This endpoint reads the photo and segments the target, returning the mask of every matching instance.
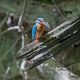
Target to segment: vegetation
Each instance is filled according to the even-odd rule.
[[[52,29],[59,25],[65,21],[69,19],[78,15],[80,15],[80,0],[75,0],[77,1],[73,0],[27,0],[26,5],[25,11],[23,16],[25,20],[29,23],[34,24],[35,19],[40,16],[47,20],[51,27],[51,29]],[[5,33],[7,34],[0,35],[0,80],[3,80],[4,76],[5,78],[5,73],[8,67],[10,67],[10,70],[8,76],[7,74],[7,79],[11,79],[9,78],[16,76],[20,74],[19,69],[16,65],[16,61],[14,59],[15,56],[19,49],[20,49],[21,45],[21,40],[20,33],[19,33],[16,31],[11,31],[9,32]],[[80,56],[80,44],[79,46],[72,48],[74,47],[70,47],[70,49],[68,49],[63,52],[62,51],[61,55],[56,56],[56,58],[59,62],[60,60],[63,64],[65,66],[73,72],[78,75],[80,75],[80,58],[79,60]],[[23,0],[0,0],[0,24],[1,26],[1,23],[7,14],[13,13],[19,17],[21,14],[22,7],[23,5]],[[4,25],[2,27],[0,26],[0,33],[1,33],[9,27],[7,26],[5,22]],[[64,62],[62,58],[64,57],[64,52],[66,55],[64,59]],[[32,73],[36,73],[38,72],[33,70],[35,69],[33,69]],[[30,35],[31,28],[30,31],[28,33],[30,38],[31,34]],[[66,51],[68,52],[66,53],[65,51]],[[31,27],[31,25],[29,26]],[[16,41],[17,39],[17,43]],[[59,60],[58,59],[59,56]],[[42,79],[44,80],[44,78]],[[41,78],[40,80],[42,80]],[[15,44],[16,43],[18,44]]]

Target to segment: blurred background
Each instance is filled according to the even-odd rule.
[[[20,71],[19,67],[14,59],[14,58],[18,51],[21,47],[21,44],[20,33],[17,32],[17,30],[15,30],[7,32],[4,35],[3,32],[9,27],[6,22],[7,22],[8,18],[12,12],[13,15],[14,13],[15,19],[18,19],[22,12],[23,5],[25,0],[0,0],[0,80],[23,80],[21,73],[20,75]],[[57,27],[59,25],[68,20],[72,18],[80,15],[80,0],[26,0],[26,5],[23,17],[23,24],[25,28],[26,34],[28,34],[28,42],[31,42],[31,28],[35,21],[37,17],[43,17],[50,25],[51,29],[53,29]],[[57,70],[57,66],[58,67],[62,68],[60,67],[64,66],[73,73],[78,76],[73,76],[70,80],[80,80],[79,75],[80,77],[80,43],[77,44],[79,45],[71,46],[67,49],[61,52],[62,53],[56,56],[56,62],[54,59],[50,59],[46,61],[42,68],[43,72],[43,74],[36,68],[34,68],[29,71],[28,72],[28,80],[60,80],[64,80],[56,77],[57,75],[58,77],[60,76]],[[65,80],[69,80],[68,79],[65,79]],[[75,77],[74,79],[72,78]]]

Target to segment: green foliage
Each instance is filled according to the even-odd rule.
[[[52,0],[35,0],[43,3],[48,3],[48,4],[52,2]]]
[[[14,63],[14,57],[18,49],[18,48],[16,49],[16,46],[13,49],[10,50],[11,47],[12,47],[12,45],[15,43],[16,40],[16,36],[14,35],[15,33],[14,31],[13,32],[9,32],[5,34],[0,38],[0,64],[1,66],[0,66],[0,78],[2,80],[5,74],[6,70],[8,68],[9,65],[11,67],[10,74],[12,76],[12,75],[15,75],[15,73],[18,73],[19,70],[18,69],[15,63]],[[2,30],[4,31],[7,26],[5,25],[5,26],[3,26]],[[14,73],[15,70],[15,73]],[[16,35],[18,35],[16,34]],[[5,26],[6,26],[6,27]],[[13,32],[14,32],[14,33]],[[13,34],[12,33],[13,33]]]
[[[60,24],[66,20],[70,18],[80,14],[80,1],[78,0],[75,3],[75,0],[71,1],[73,0],[68,1],[70,0],[65,0],[67,1],[63,0],[34,0],[36,1],[32,0],[27,0],[27,3],[25,11],[24,16],[26,20],[32,23],[34,23],[34,22],[38,16],[40,16],[47,20],[50,25],[52,29],[53,28]],[[19,72],[18,67],[17,69],[16,65],[13,60],[14,56],[19,48],[19,45],[21,44],[18,44],[17,50],[16,47],[13,49],[8,53],[6,55],[5,54],[10,48],[15,41],[17,39],[13,36],[17,34],[15,33],[14,35],[14,32],[9,32],[7,33],[0,38],[0,79],[3,79],[3,75],[4,75],[6,70],[9,65],[11,66],[10,76],[13,76],[18,74]],[[1,11],[10,13],[14,13],[19,16],[21,13],[23,2],[23,0],[0,0],[0,9]],[[57,15],[57,13],[52,11],[54,10],[52,9],[54,9],[57,7],[53,4],[56,4],[53,2],[56,2],[58,8],[62,8],[63,11],[72,11],[71,15],[70,13],[66,13],[65,15],[63,14]],[[70,62],[71,60],[71,59],[75,60],[73,59],[75,58],[70,58],[75,55],[70,55],[70,57],[69,61],[66,62]],[[2,21],[3,17],[0,16],[0,21]],[[2,30],[5,30],[6,28],[6,26],[4,26]],[[33,70],[32,75],[36,72],[38,71],[34,71]],[[4,55],[5,55],[3,59],[2,56],[3,58],[3,54]],[[50,78],[52,78],[51,75]],[[49,61],[48,63],[50,63]],[[76,71],[75,72],[76,74]]]

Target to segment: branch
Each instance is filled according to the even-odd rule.
[[[25,9],[26,4],[26,0],[24,0],[23,6],[22,9],[21,14],[19,18],[18,25],[20,28],[20,30],[23,34],[22,24],[22,20]]]
[[[0,36],[4,34],[9,31],[18,29],[19,31],[19,26],[13,26],[15,27],[11,27],[7,29],[0,33]]]
[[[6,15],[2,22],[1,21],[0,28],[3,26],[7,19],[8,15]]]
[[[67,21],[58,26],[54,29],[47,33],[50,34],[51,34],[55,32],[55,31],[65,27],[71,25],[71,24],[76,22],[76,21],[80,19],[80,17],[76,17],[78,18],[74,18]]]
[[[13,49],[20,39],[21,36],[19,36],[16,41],[10,48],[10,49],[6,51],[0,59],[1,62],[2,58],[3,60],[5,56]]]
[[[9,65],[5,73],[3,80],[6,80],[8,74],[10,70],[10,66]]]

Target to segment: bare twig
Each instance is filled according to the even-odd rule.
[[[0,37],[1,36],[7,32],[13,30],[19,29],[19,27],[17,26],[13,26],[15,27],[11,27],[7,29],[0,33]]]
[[[10,66],[9,65],[5,73],[3,80],[6,80],[8,74],[10,70]]]
[[[5,58],[6,55],[13,49],[20,39],[21,36],[19,36],[16,41],[10,48],[10,49],[6,51],[0,59],[0,61]]]
[[[54,5],[60,14],[63,18],[68,19],[68,18],[64,16],[60,9],[58,7],[55,1],[56,0],[52,1],[54,0],[51,1],[55,4]]]
[[[1,21],[0,28],[3,26],[7,19],[8,15],[6,15],[2,22]]]

